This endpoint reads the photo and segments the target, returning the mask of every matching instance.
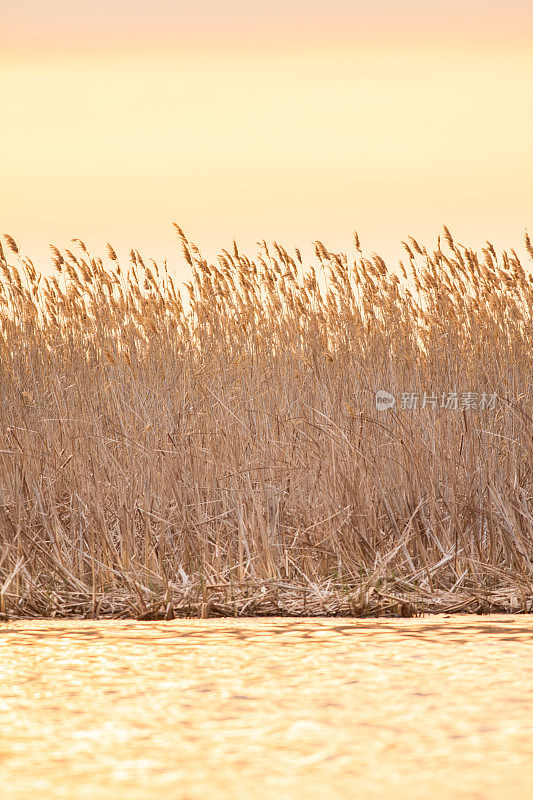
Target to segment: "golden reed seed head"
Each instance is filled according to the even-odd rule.
[[[17,255],[19,254],[19,250],[18,246],[13,237],[7,234],[4,234],[4,238],[6,242],[9,249],[10,249],[13,254]]]

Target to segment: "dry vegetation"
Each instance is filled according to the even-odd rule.
[[[533,609],[533,369],[533,282],[514,252],[498,254],[489,243],[480,255],[454,242],[448,231],[432,254],[410,239],[399,277],[377,256],[364,256],[356,236],[354,255],[333,254],[317,242],[315,266],[305,267],[280,246],[263,244],[253,262],[233,248],[211,266],[177,228],[193,276],[182,299],[167,271],[134,251],[126,269],[110,246],[106,266],[79,241],[63,254],[54,248],[55,275],[42,278],[9,236],[1,253],[0,316],[0,615],[75,615],[155,617],[232,614],[408,614],[431,610],[518,611]],[[374,392],[382,388],[394,393],[497,392],[496,409],[375,409]]]

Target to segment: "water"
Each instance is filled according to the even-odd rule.
[[[464,798],[483,800],[533,797],[533,616],[441,616],[402,620],[308,620],[264,619],[151,622],[29,621],[0,624],[0,793],[5,800],[94,799],[247,800],[257,798],[320,798],[409,799]]]

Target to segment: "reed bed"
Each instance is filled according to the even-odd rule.
[[[80,239],[63,252],[53,247],[54,273],[42,275],[8,235],[0,252],[0,616],[66,616],[172,618],[179,616],[416,614],[437,611],[533,611],[533,325],[533,279],[513,251],[498,253],[489,242],[480,254],[455,242],[447,228],[431,253],[410,237],[397,270],[391,270],[378,255],[365,255],[356,236],[351,255],[333,253],[317,241],[312,265],[277,244],[262,243],[252,260],[235,247],[210,265],[176,225],[177,236],[192,276],[180,291],[166,268],[132,250],[128,264],[121,264],[110,245],[105,260],[92,255]],[[375,392],[391,392],[397,403],[382,411],[376,407]]]

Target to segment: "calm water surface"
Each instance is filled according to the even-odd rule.
[[[29,621],[0,624],[0,795],[7,800],[66,798],[203,800],[357,798],[372,800],[457,798],[530,800],[533,796],[533,617],[529,616],[441,616],[402,620],[308,620],[264,619],[145,622]]]

